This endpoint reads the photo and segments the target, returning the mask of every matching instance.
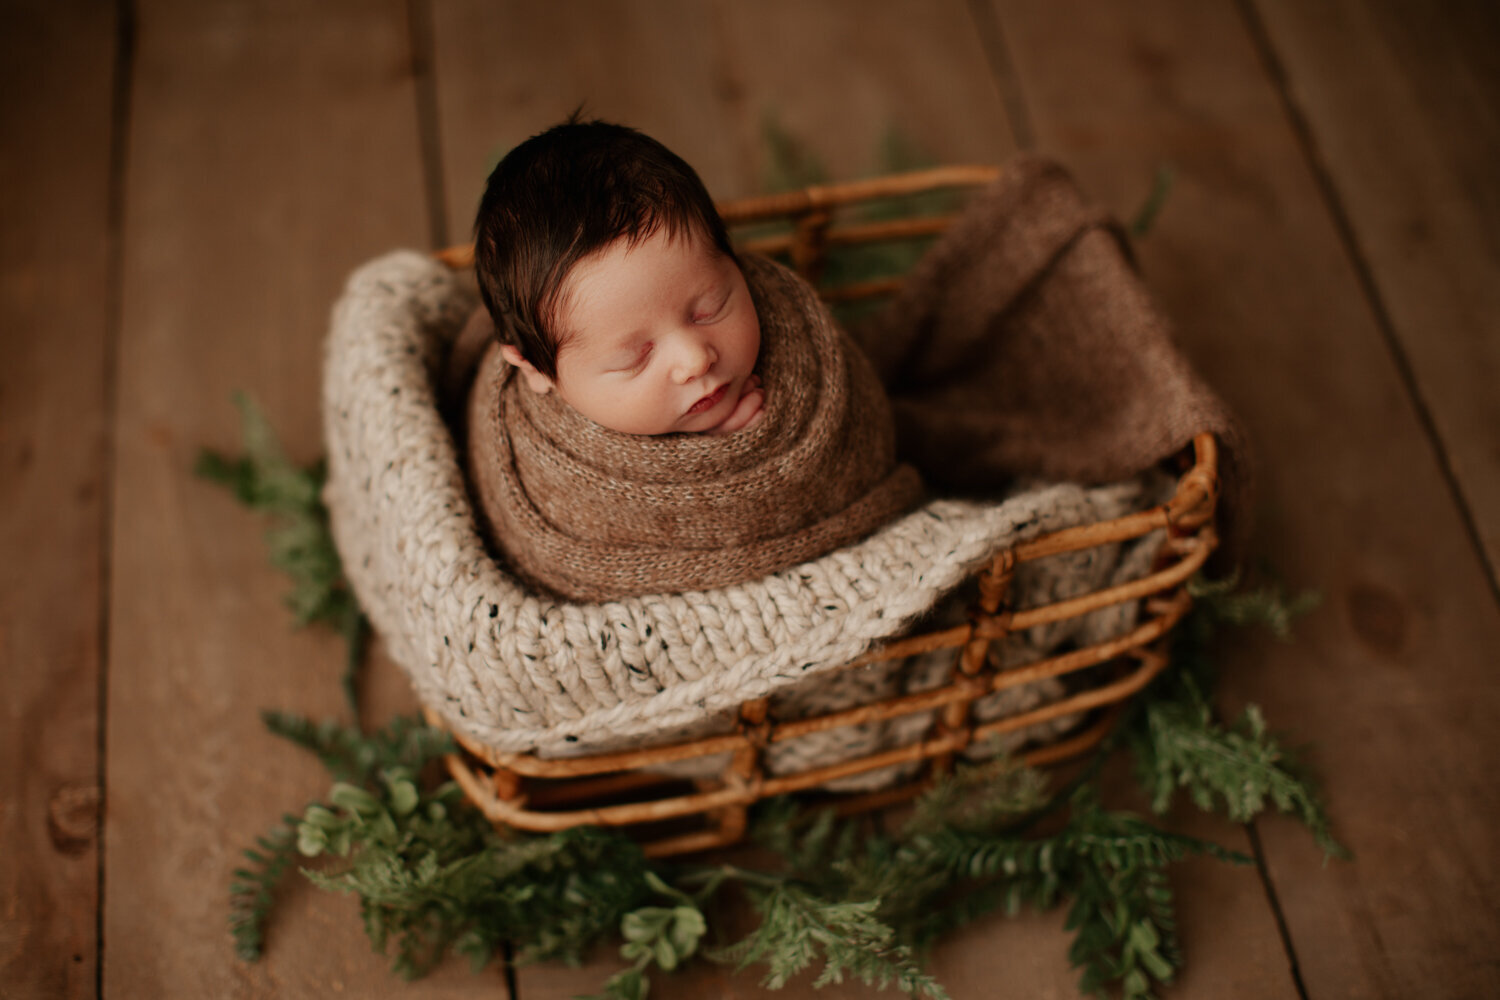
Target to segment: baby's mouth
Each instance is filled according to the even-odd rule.
[[[723,397],[730,385],[730,382],[725,382],[715,390],[701,398],[687,411],[686,415],[690,416],[705,412],[713,408]]]

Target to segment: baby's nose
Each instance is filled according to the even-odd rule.
[[[708,372],[717,358],[717,354],[712,345],[704,339],[690,335],[684,335],[676,353],[672,375],[679,384],[685,384],[701,377]]]

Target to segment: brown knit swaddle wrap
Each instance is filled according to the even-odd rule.
[[[788,270],[766,259],[744,254],[742,268],[759,316],[762,341],[757,368],[766,391],[764,414],[752,427],[726,436],[687,435],[633,436],[606,429],[577,413],[554,393],[531,392],[492,345],[481,363],[468,398],[467,443],[471,483],[491,537],[518,577],[571,601],[605,601],[632,595],[718,588],[760,578],[855,542],[921,501],[922,489],[915,471],[896,462],[891,408],[868,360],[833,321],[812,288]]]

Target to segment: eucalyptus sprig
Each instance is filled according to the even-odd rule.
[[[693,896],[668,884],[653,871],[646,870],[644,879],[651,892],[671,905],[644,906],[625,913],[620,921],[621,957],[633,965],[606,980],[602,994],[575,998],[575,1000],[644,1000],[650,990],[646,973],[652,963],[668,973],[696,954],[708,926],[701,904],[720,884],[721,879],[711,879],[705,889]]]

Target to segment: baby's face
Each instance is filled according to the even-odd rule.
[[[578,263],[564,281],[554,322],[559,334],[556,379],[551,381],[523,364],[528,384],[537,391],[557,390],[567,404],[600,425],[628,434],[655,435],[677,432],[725,434],[748,426],[760,416],[764,394],[753,372],[760,344],[759,318],[739,267],[696,233],[669,234],[663,229],[631,248],[623,238]]]

